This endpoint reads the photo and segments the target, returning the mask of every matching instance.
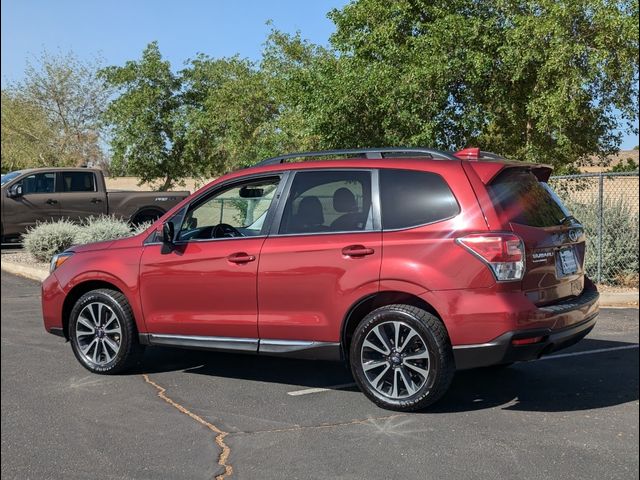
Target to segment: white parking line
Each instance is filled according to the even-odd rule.
[[[538,361],[552,360],[562,358],[609,352],[622,350],[635,349],[639,348],[638,343],[633,345],[627,345],[623,346],[591,350],[555,355],[543,357],[537,360]],[[288,395],[293,396],[299,396],[318,393],[326,392],[326,391],[343,389],[352,387],[357,384],[354,383],[336,385],[320,388],[311,388],[287,392]]]
[[[551,360],[562,358],[577,356],[592,354],[608,352],[622,350],[632,349],[636,349],[640,346],[637,344],[632,345],[628,345],[624,346],[607,348],[591,350],[562,354],[557,355],[553,355],[540,358],[538,361]]]
[[[350,383],[346,384],[343,384],[330,386],[322,388],[312,388],[300,390],[295,391],[287,392],[288,395],[293,396],[298,396],[316,393],[319,393],[327,391],[347,388],[352,387],[356,385],[355,383]]]

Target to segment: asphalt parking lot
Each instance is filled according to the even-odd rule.
[[[350,375],[341,364],[149,348],[138,371],[115,377],[91,375],[76,362],[68,343],[43,331],[37,283],[1,272],[2,478],[133,478],[210,479],[222,474],[223,478],[327,478],[362,479],[412,478],[501,479],[515,478],[638,479],[638,309],[604,309],[596,329],[579,344],[546,360],[516,365],[500,371],[484,370],[459,372],[448,395],[429,411],[403,415],[379,409],[353,387]]]

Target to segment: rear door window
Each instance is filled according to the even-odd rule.
[[[352,232],[373,230],[373,214],[371,196],[371,173],[367,171],[307,171],[296,173],[285,206],[279,230],[279,234],[306,234],[332,232]]]
[[[96,191],[95,176],[92,172],[61,172],[61,191],[66,192],[92,192]]]
[[[557,196],[546,183],[540,182],[534,174],[527,170],[510,168],[505,170],[497,176],[495,180],[487,187],[493,202],[502,212],[506,219],[511,222],[534,227],[548,227],[560,225],[569,215],[567,210]]]
[[[395,169],[381,169],[380,174],[380,185],[382,224],[384,230],[404,229],[441,221],[457,215],[460,211],[459,206],[453,193],[443,178],[436,173]]]

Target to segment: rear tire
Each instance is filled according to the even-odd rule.
[[[440,399],[448,390],[455,372],[455,365],[451,345],[445,327],[437,317],[419,308],[408,305],[397,304],[378,308],[367,315],[356,328],[350,348],[350,366],[355,380],[366,396],[379,406],[386,409],[401,411],[412,411],[425,408]]]
[[[136,226],[141,225],[145,223],[152,223],[162,216],[165,212],[159,210],[153,209],[145,209],[140,211],[133,216],[131,221],[131,225]]]
[[[79,362],[89,371],[99,374],[114,374],[122,372],[130,368],[137,363],[144,349],[138,342],[135,323],[131,308],[125,296],[119,291],[108,289],[99,289],[85,293],[76,303],[71,311],[68,332],[74,354]]]

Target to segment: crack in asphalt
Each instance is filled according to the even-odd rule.
[[[222,449],[218,459],[218,464],[224,468],[224,473],[216,476],[215,480],[223,480],[227,477],[231,476],[233,472],[233,467],[227,462],[230,454],[230,449],[224,440],[228,433],[220,429],[169,397],[165,394],[166,389],[150,379],[149,374],[143,374],[142,376],[145,382],[153,386],[157,391],[158,396],[167,403],[200,424],[212,431],[216,434],[215,441],[217,445]]]

